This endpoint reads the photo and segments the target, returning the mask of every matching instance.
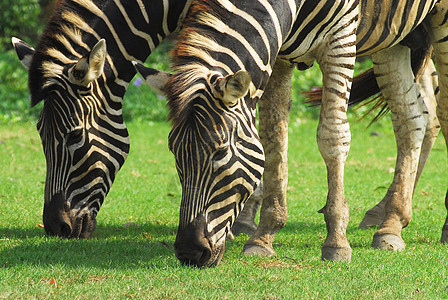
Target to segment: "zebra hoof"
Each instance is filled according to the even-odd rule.
[[[383,219],[377,215],[375,214],[371,214],[368,212],[367,212],[364,217],[359,226],[358,229],[363,229],[371,227],[379,226],[382,223]]]
[[[238,222],[238,219],[234,224],[231,229],[234,235],[239,235],[243,233],[244,233],[251,236],[254,234],[257,228],[257,226],[255,222],[250,223],[244,222]]]
[[[242,252],[244,255],[251,256],[257,255],[258,256],[272,256],[276,255],[276,253],[272,246],[263,246],[255,244],[251,244],[247,245],[247,243],[244,247]]]
[[[387,234],[377,235],[375,234],[373,239],[372,246],[374,248],[378,248],[376,249],[395,251],[400,251],[405,249],[405,244],[402,238],[399,236],[392,234]]]
[[[448,244],[448,230],[442,230],[441,243],[446,244]]]
[[[334,247],[322,247],[322,254],[321,258],[324,262],[326,260],[331,261],[350,262],[351,260],[352,249],[349,247],[342,247],[338,248]]]

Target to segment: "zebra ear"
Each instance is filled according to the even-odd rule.
[[[103,72],[107,53],[106,41],[102,38],[92,49],[89,53],[81,58],[69,71],[69,80],[73,83],[82,86],[88,86],[89,83],[95,80],[100,77]]]
[[[172,75],[169,73],[150,68],[146,67],[142,64],[135,61],[133,61],[133,64],[138,73],[143,77],[148,85],[157,92],[161,94],[165,94],[164,89],[165,86],[168,80]]]
[[[241,70],[233,74],[225,76],[227,77],[220,78],[217,80],[214,87],[217,94],[226,105],[231,106],[235,105],[237,102],[237,100],[245,96],[249,89],[251,81],[251,75],[246,71]]]
[[[12,42],[18,57],[20,61],[25,67],[28,71],[29,70],[31,63],[32,58],[35,52],[35,49],[25,42],[17,38],[13,37],[12,38]]]

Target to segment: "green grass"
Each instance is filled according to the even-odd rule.
[[[45,161],[34,122],[0,124],[0,298],[75,299],[97,298],[238,299],[291,299],[304,298],[369,299],[448,298],[448,247],[439,243],[441,229],[446,213],[443,203],[447,182],[447,156],[442,137],[439,137],[415,193],[412,223],[402,232],[408,248],[398,253],[373,250],[370,245],[375,229],[361,230],[356,229],[365,211],[381,199],[392,179],[389,169],[394,167],[395,145],[390,120],[386,120],[366,130],[368,122],[352,123],[352,145],[346,168],[346,196],[352,212],[347,233],[353,252],[352,263],[333,263],[320,261],[320,249],[326,234],[323,216],[316,211],[324,205],[326,193],[325,166],[316,146],[315,137],[317,120],[295,121],[290,127],[288,210],[290,215],[286,225],[275,238],[276,258],[243,257],[240,252],[248,236],[238,236],[234,242],[228,242],[221,265],[212,269],[198,269],[181,266],[174,256],[173,246],[177,225],[181,191],[174,165],[174,160],[167,148],[169,125],[165,122],[128,122],[131,139],[131,152],[98,216],[98,227],[92,240],[66,240],[45,236],[42,228],[36,226],[41,223],[45,172]],[[137,223],[141,226],[122,227],[127,222]],[[370,131],[377,131],[381,136],[371,136]]]

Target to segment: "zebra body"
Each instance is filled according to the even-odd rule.
[[[253,121],[243,108],[249,106],[267,90],[274,96],[277,85],[288,86],[294,64],[304,69],[316,59],[321,67],[324,79],[323,102],[317,137],[319,149],[327,166],[328,188],[327,204],[320,212],[324,213],[328,234],[322,249],[322,259],[351,260],[351,249],[345,234],[349,212],[345,199],[343,185],[344,163],[350,146],[350,134],[346,112],[357,50],[362,55],[373,54],[380,86],[395,113],[394,126],[397,133],[406,142],[399,146],[398,168],[407,167],[395,180],[394,195],[387,210],[386,219],[374,238],[378,247],[401,247],[401,228],[410,223],[409,206],[426,119],[418,89],[415,84],[410,66],[409,49],[397,44],[426,18],[436,5],[436,1],[380,1],[345,1],[246,1],[242,3],[227,0],[213,1],[194,1],[178,44],[174,50],[174,74],[166,83],[164,90],[168,96],[173,126],[169,139],[183,188],[180,223],[175,245],[177,257],[184,263],[205,266],[218,264],[223,248],[222,231],[230,226],[251,189],[234,189],[234,182],[244,182],[245,187],[258,185],[263,165],[262,156],[263,150],[258,143]],[[286,166],[287,110],[281,113],[272,107],[280,99],[271,97],[260,101],[260,129],[264,116],[279,115],[260,133],[266,153],[266,173],[270,169],[277,176],[277,189],[272,192],[266,182],[271,180],[265,172],[264,187],[271,195],[264,195],[260,224],[255,235],[245,246],[246,253],[273,254],[272,241],[277,230],[283,227],[286,217]],[[218,173],[203,172],[214,164],[213,158],[226,147],[226,161],[231,163],[237,160],[240,152],[232,151],[245,136],[234,134],[239,131],[246,132],[246,148],[258,148],[256,157],[260,159],[256,174],[243,165],[239,173],[228,173],[224,165]],[[216,81],[236,73],[243,69],[250,75],[249,94],[243,99],[226,100]],[[230,122],[224,117],[231,113],[249,124]],[[185,159],[203,168],[186,168]],[[151,70],[151,74],[142,72],[145,77],[153,80],[157,75]],[[279,78],[272,87],[268,82],[269,76]],[[195,186],[185,182],[184,178],[195,178]],[[437,26],[442,36],[444,22],[440,22]],[[390,76],[403,73],[390,84]],[[279,107],[288,107],[289,100],[282,101]],[[195,151],[186,151],[190,144],[195,144]],[[374,13],[364,13],[370,7],[375,7]],[[277,147],[272,147],[273,139],[279,141]],[[219,177],[228,179],[225,183],[219,182]],[[193,130],[199,122],[201,130]],[[213,220],[211,212],[218,213]],[[406,203],[401,210],[401,200]],[[387,32],[383,28],[395,28]],[[207,132],[205,140],[201,132]],[[209,150],[196,151],[200,148]]]
[[[165,0],[156,1],[144,0],[123,1],[77,0],[58,1],[54,14],[44,30],[36,49],[17,39],[12,39],[19,58],[29,71],[29,85],[32,105],[44,102],[37,128],[41,137],[47,165],[47,172],[45,185],[44,226],[47,234],[68,237],[89,237],[96,227],[96,216],[110,188],[117,173],[123,164],[129,152],[129,137],[122,115],[122,100],[129,83],[136,73],[131,61],[143,61],[165,37],[178,28],[179,23],[187,11],[189,1]]]

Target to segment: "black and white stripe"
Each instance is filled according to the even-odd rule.
[[[13,39],[19,57],[29,70],[29,83],[32,105],[45,101],[37,127],[40,134],[47,163],[47,171],[45,191],[44,220],[45,231],[49,234],[70,237],[89,237],[96,227],[96,216],[110,188],[117,173],[123,164],[129,151],[129,138],[122,114],[122,100],[129,83],[136,73],[131,61],[143,61],[166,36],[176,30],[188,7],[189,1],[159,0],[134,0],[130,1],[114,0],[64,0],[58,2],[53,15],[46,27],[35,50],[25,43],[17,39]]]
[[[306,68],[317,60],[324,74],[323,103],[320,124],[318,130],[318,144],[327,166],[329,182],[329,191],[326,208],[322,209],[327,222],[328,236],[323,248],[323,259],[350,259],[351,250],[345,235],[348,218],[348,210],[343,189],[343,171],[350,144],[350,134],[346,113],[356,55],[372,54],[396,45],[421,23],[435,5],[436,0],[422,1],[359,1],[349,0],[327,1],[275,1],[261,0],[243,1],[221,0],[199,0],[193,2],[178,43],[173,52],[175,74],[168,79],[164,89],[168,97],[173,127],[169,140],[183,188],[180,224],[175,246],[177,256],[185,263],[201,266],[210,266],[218,263],[223,251],[223,228],[229,228],[251,191],[247,187],[255,186],[259,183],[263,167],[262,148],[255,130],[254,120],[242,107],[254,108],[251,104],[260,98],[267,84],[276,60],[287,60],[301,68]],[[225,96],[220,93],[215,80],[236,74],[241,70],[251,76],[248,96],[230,105],[223,100]],[[232,168],[246,147],[253,155],[251,166],[243,165],[238,169]],[[218,173],[212,172],[216,156],[232,163],[220,165]],[[247,188],[236,190],[237,185]],[[240,147],[240,151],[228,151]],[[227,150],[221,154],[221,147]]]

